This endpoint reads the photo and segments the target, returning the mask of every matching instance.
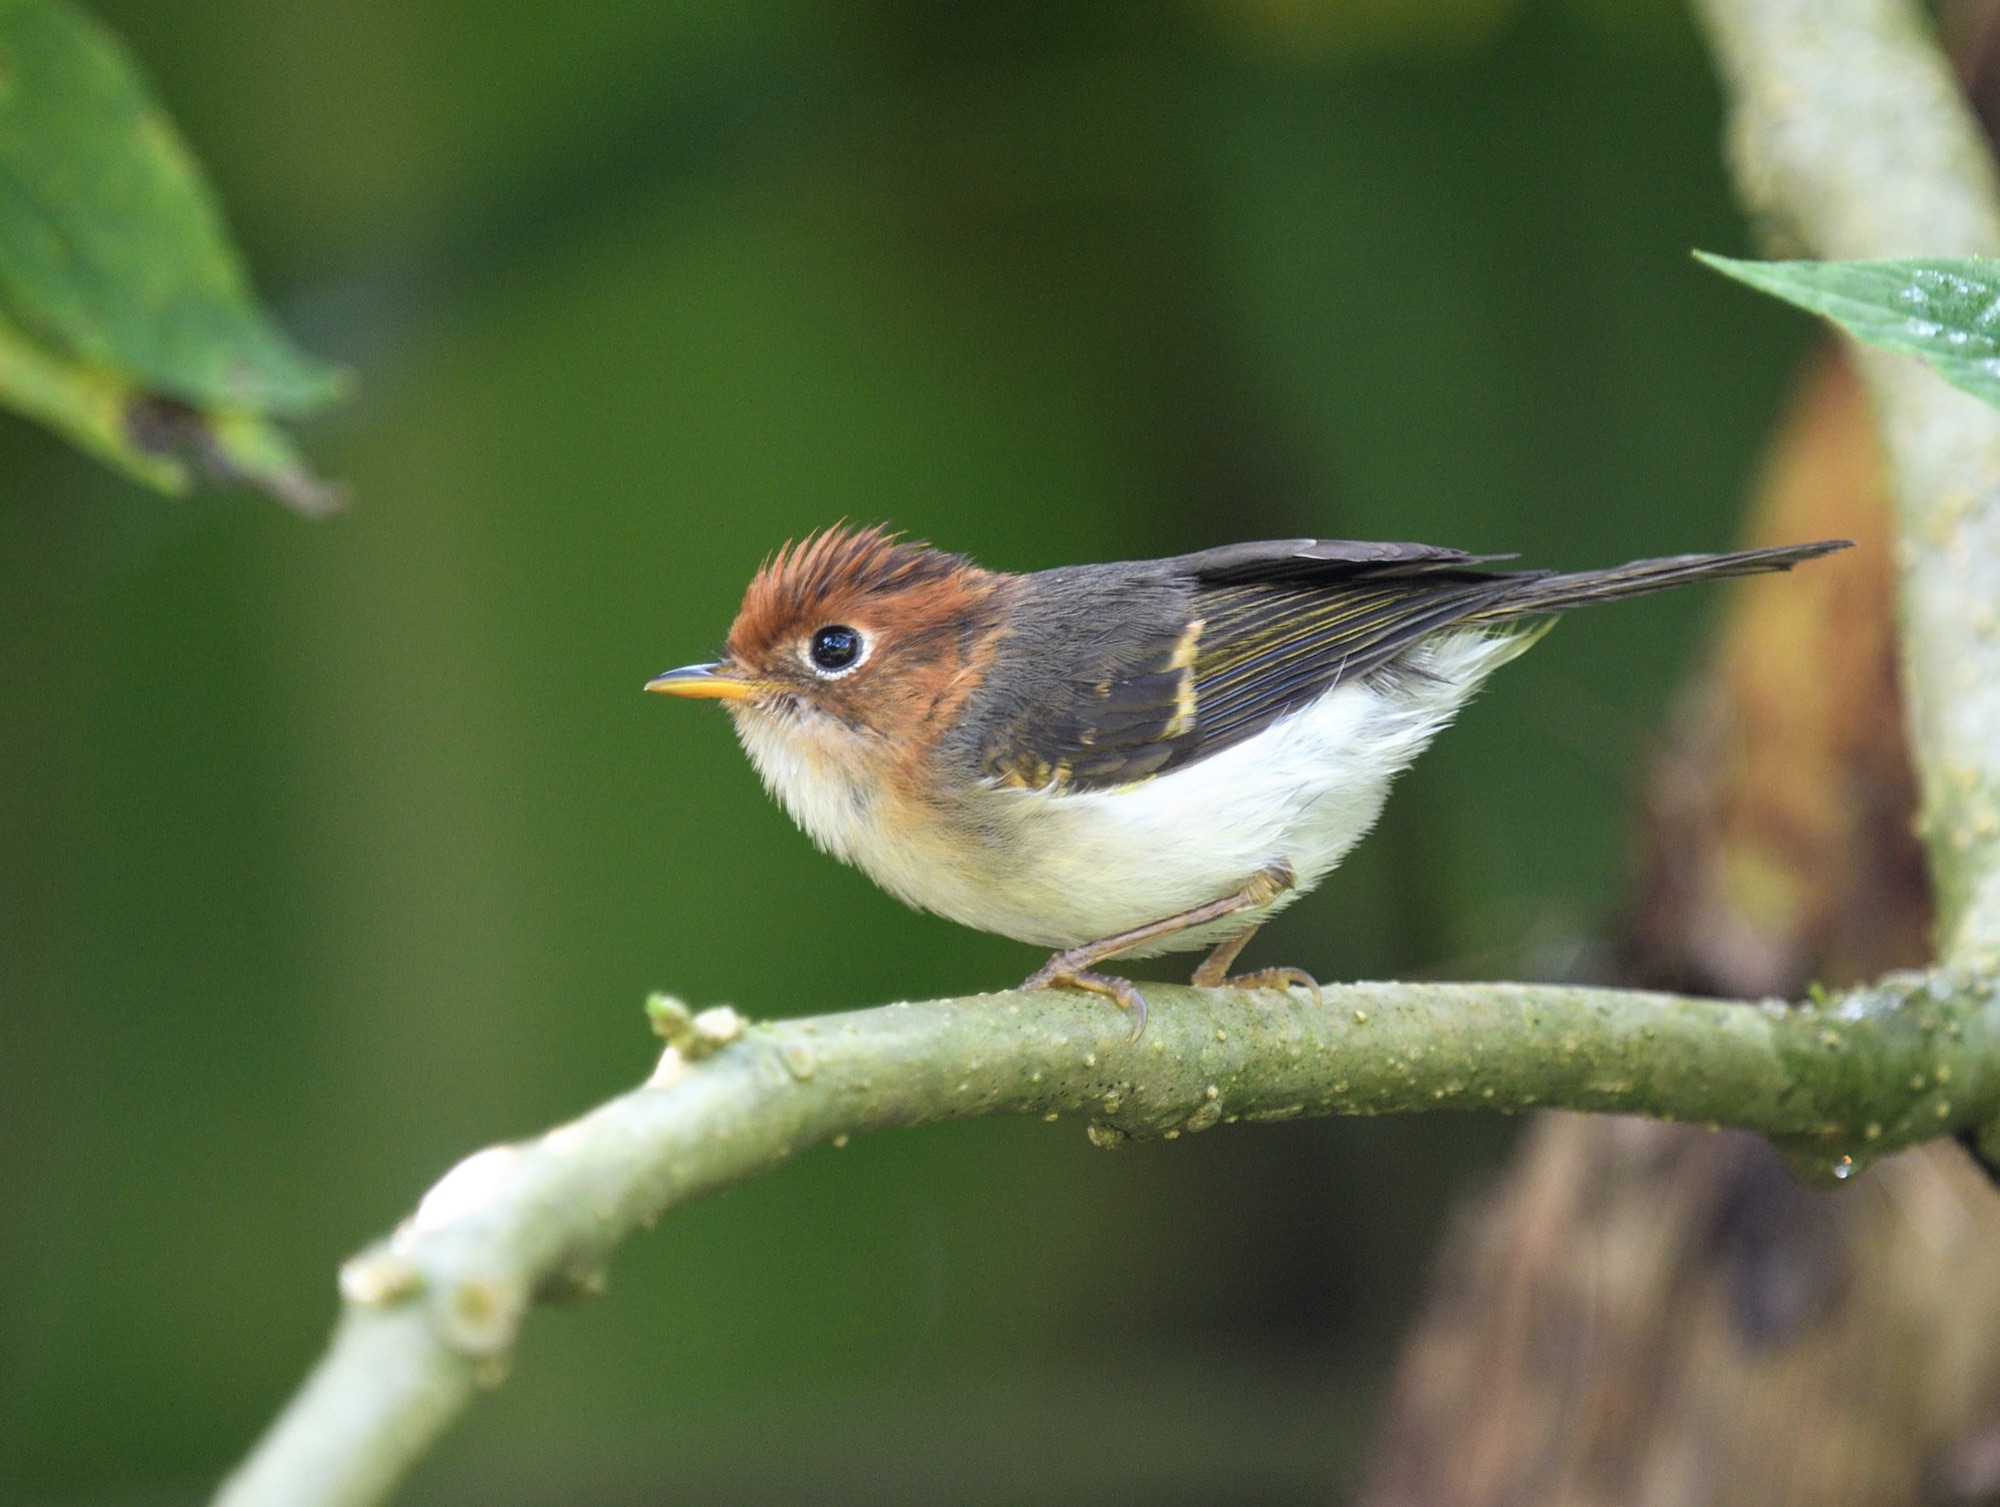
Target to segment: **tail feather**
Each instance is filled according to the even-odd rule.
[[[1521,578],[1518,588],[1471,617],[1468,621],[1506,621],[1623,599],[1710,579],[1789,570],[1794,565],[1851,546],[1852,540],[1827,540],[1810,543],[1713,554],[1686,555],[1637,561],[1619,566],[1575,573]]]

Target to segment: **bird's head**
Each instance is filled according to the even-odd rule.
[[[670,671],[648,682],[647,689],[665,694],[723,700],[743,734],[809,741],[831,753],[859,743],[910,753],[930,748],[958,715],[1002,633],[1007,576],[983,570],[966,559],[874,528],[834,528],[788,546],[766,561],[750,584],[720,660]]]

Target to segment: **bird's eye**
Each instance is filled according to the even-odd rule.
[[[851,668],[859,658],[863,645],[862,634],[855,629],[844,625],[830,625],[818,629],[812,636],[809,652],[813,665],[822,672],[832,674]]]

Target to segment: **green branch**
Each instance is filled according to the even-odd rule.
[[[347,1309],[329,1355],[218,1501],[228,1507],[353,1507],[378,1501],[483,1384],[497,1383],[531,1302],[598,1291],[609,1256],[623,1239],[678,1205],[758,1175],[815,1146],[889,1128],[1002,1113],[1085,1117],[1097,1145],[1193,1133],[1236,1121],[1451,1108],[1519,1109],[1548,1104],[1744,1126],[1773,1134],[1803,1169],[1835,1178],[1872,1155],[2000,1117],[2000,998],[1989,979],[1908,977],[1816,1005],[1727,1003],[1632,991],[1493,984],[1368,984],[1329,988],[1320,1007],[1294,996],[1151,986],[1152,1022],[1136,1044],[1123,1014],[1092,995],[1006,994],[893,1006],[745,1028],[733,1011],[666,1011],[673,1039],[649,1083],[538,1139],[478,1152],[441,1180],[396,1234],[347,1263],[340,1279]]]
[[[928,1121],[1007,1113],[1087,1115],[1097,1144],[1198,1132],[1233,1120],[1465,1107],[1511,1110],[1546,1104],[1740,1126],[1769,1133],[1803,1173],[1837,1178],[1871,1156],[1941,1134],[1977,1131],[1990,1160],[2000,1142],[2000,962],[2000,416],[1903,357],[1867,357],[1900,490],[1907,677],[1927,836],[1941,895],[1943,967],[1806,1005],[1703,1001],[1627,991],[1495,985],[1357,985],[1327,990],[1323,1006],[1288,996],[1151,987],[1152,1025],[1135,1044],[1124,1016],[1093,997],[1005,994],[746,1027],[732,1011],[659,1011],[670,1045],[650,1083],[535,1141],[478,1152],[445,1177],[396,1233],[343,1268],[345,1311],[329,1354],[218,1499],[228,1507],[356,1507],[381,1500],[481,1385],[497,1384],[532,1302],[593,1292],[617,1243],[676,1205],[755,1175],[825,1141]],[[1896,0],[1697,0],[1735,98],[1734,149],[1746,197],[1804,248],[1823,257],[1991,254],[2000,248],[2000,207],[1984,147],[1914,7]]]

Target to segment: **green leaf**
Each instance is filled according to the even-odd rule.
[[[0,318],[0,402],[64,434],[73,443],[140,481],[167,491],[185,491],[191,482],[186,467],[170,456],[152,452],[137,443],[128,429],[127,414],[139,394],[113,372],[64,359]]]
[[[42,422],[141,481],[177,492],[191,484],[190,459],[212,474],[263,486],[294,505],[318,511],[333,495],[310,476],[268,416],[304,414],[343,393],[345,373],[299,350],[259,306],[202,171],[116,38],[68,0],[0,0],[0,402]]]
[[[1948,382],[2000,407],[2000,260],[1933,258],[1832,262],[1792,261],[1766,262],[1745,261],[1696,252],[1698,260],[1736,279],[1800,307],[1833,319],[1858,340],[1925,360]]]

